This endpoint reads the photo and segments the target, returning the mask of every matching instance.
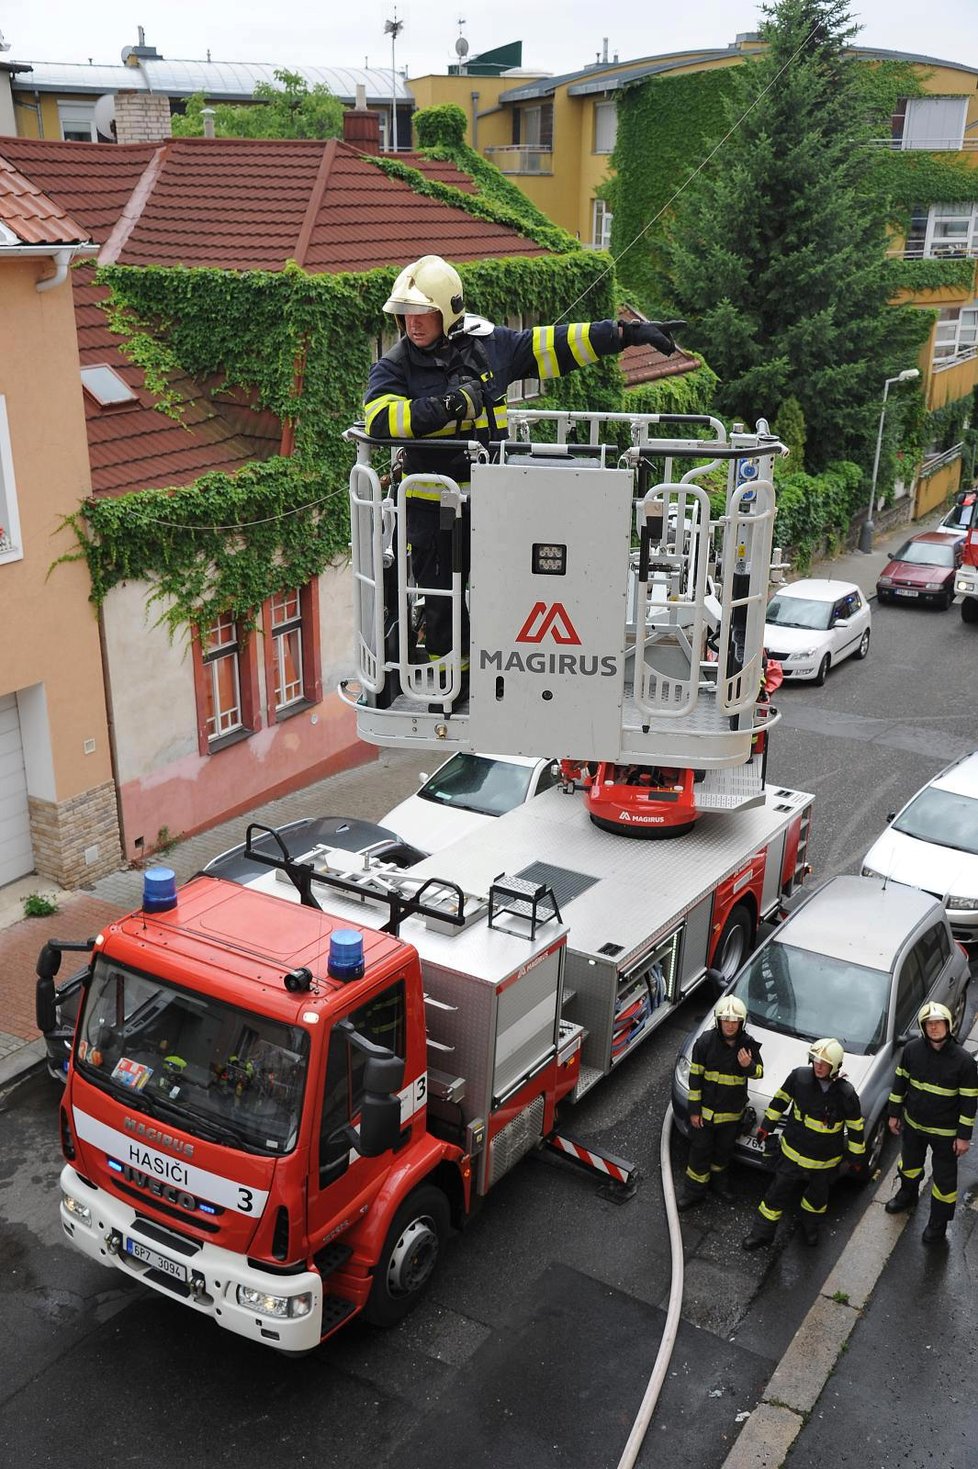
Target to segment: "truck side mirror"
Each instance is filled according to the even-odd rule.
[[[362,1099],[359,1135],[355,1145],[362,1157],[377,1157],[391,1150],[397,1143],[401,1134],[400,1103],[398,1097],[367,1091]]]
[[[38,1030],[45,1035],[57,1028],[57,1008],[53,975],[41,975],[37,980],[35,996],[35,1016]]]

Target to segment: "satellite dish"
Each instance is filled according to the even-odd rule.
[[[99,97],[94,106],[94,119],[97,131],[101,136],[107,139],[114,139],[113,124],[115,120],[115,95],[110,93]]]
[[[464,37],[459,36],[455,44],[455,49],[457,54],[460,58],[464,58],[469,53],[469,43]]]

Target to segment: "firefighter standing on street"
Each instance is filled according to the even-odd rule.
[[[922,1034],[906,1044],[889,1099],[889,1128],[902,1138],[898,1193],[885,1205],[887,1213],[898,1213],[915,1205],[927,1150],[932,1149],[932,1180],[930,1218],[921,1238],[928,1244],[943,1240],[956,1206],[958,1159],[969,1150],[978,1102],[978,1066],[972,1056],[952,1037],[952,1014],[944,1005],[928,1001],[917,1015]]]
[[[726,1202],[735,1196],[729,1182],[727,1170],[746,1107],[748,1079],[761,1079],[763,1072],[759,1043],[746,1033],[747,1010],[742,1001],[733,996],[723,996],[714,1007],[715,1025],[698,1036],[692,1051],[689,1084],[690,1147],[684,1189],[676,1207],[686,1211],[702,1202],[709,1186]]]
[[[507,387],[521,378],[551,379],[619,352],[629,345],[651,345],[667,356],[676,350],[669,328],[683,323],[604,321],[514,330],[465,314],[462,283],[457,271],[438,255],[427,255],[402,270],[382,310],[398,318],[403,337],[371,369],[365,399],[365,429],[375,438],[408,440],[466,439],[488,446],[507,437]],[[442,521],[439,486],[434,482],[427,490],[422,483],[409,490],[407,531],[416,585],[450,591],[453,571],[453,533]],[[448,476],[465,488],[470,478],[470,459],[463,449],[437,451],[429,446],[405,452],[404,473]],[[451,602],[445,595],[425,598],[425,647],[429,660],[438,661],[451,651]],[[463,588],[468,580],[470,552],[467,506],[457,555]],[[468,648],[468,615],[462,605],[462,651]]]
[[[752,1232],[741,1242],[749,1252],[772,1243],[785,1206],[801,1191],[800,1209],[804,1242],[815,1246],[819,1236],[819,1221],[826,1212],[830,1183],[847,1147],[850,1163],[858,1170],[865,1159],[864,1126],[859,1097],[852,1085],[840,1075],[845,1050],[836,1038],[816,1040],[809,1049],[810,1066],[794,1068],[772,1099],[756,1135],[763,1144],[783,1113],[786,1118],[774,1177],[761,1202]]]

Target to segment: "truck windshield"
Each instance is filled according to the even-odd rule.
[[[117,1093],[126,1106],[159,1116],[193,1135],[276,1156],[292,1149],[296,1142],[308,1054],[308,1038],[305,1031],[143,975],[99,957],[79,1021],[76,1063],[81,1074],[106,1091]]]

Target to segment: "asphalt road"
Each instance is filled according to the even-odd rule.
[[[357,1324],[308,1358],[290,1362],[239,1340],[65,1248],[57,1216],[57,1093],[45,1076],[34,1077],[8,1094],[0,1109],[0,1271],[5,1329],[0,1336],[0,1459],[18,1465],[224,1465],[315,1464],[321,1469],[447,1469],[451,1466],[615,1468],[658,1346],[669,1285],[669,1260],[658,1177],[659,1134],[675,1050],[707,1004],[695,998],[564,1120],[568,1130],[637,1162],[643,1177],[637,1196],[623,1205],[602,1196],[592,1179],[549,1155],[531,1157],[501,1181],[463,1236],[452,1239],[429,1296],[402,1326],[385,1334]],[[811,858],[819,875],[854,870],[888,813],[950,758],[974,744],[978,665],[973,632],[957,614],[899,607],[874,610],[873,644],[867,661],[843,664],[822,689],[782,687],[776,698],[783,718],[772,739],[768,778],[817,793]],[[662,1401],[638,1463],[681,1469],[714,1469],[724,1456],[861,1212],[865,1195],[850,1186],[837,1189],[824,1239],[814,1251],[790,1237],[773,1252],[747,1256],[738,1248],[764,1184],[762,1176],[744,1171],[736,1179],[742,1198],[732,1207],[712,1201],[684,1221],[686,1288],[682,1328]],[[882,1311],[855,1341],[871,1391],[874,1358],[900,1363],[907,1323]],[[962,1304],[946,1316],[959,1350],[954,1380],[963,1386],[970,1359],[964,1334],[974,1317],[973,1256],[951,1278]],[[919,1431],[919,1413],[909,1392],[889,1403],[888,1444]],[[848,1428],[830,1416],[836,1462]],[[861,1464],[917,1464],[882,1451]],[[920,1247],[914,1229],[897,1252]],[[918,1290],[920,1322],[926,1321],[927,1294]],[[949,1391],[935,1370],[933,1392]],[[383,778],[368,767],[364,783]]]

